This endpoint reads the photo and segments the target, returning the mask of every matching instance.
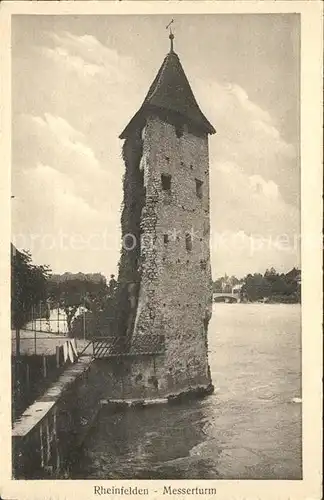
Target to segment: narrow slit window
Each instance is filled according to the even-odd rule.
[[[200,266],[202,270],[206,270],[207,265],[206,260],[200,260]]]
[[[201,199],[203,194],[203,182],[197,179],[195,179],[196,187],[196,193],[197,197]]]
[[[185,238],[185,243],[186,249],[187,251],[191,251],[192,249],[192,238],[190,233],[186,233]]]
[[[171,191],[171,175],[163,174],[161,174],[161,179],[162,189],[165,191]]]
[[[169,240],[169,238],[168,234],[164,234],[163,236],[164,242],[164,244],[167,244]]]
[[[181,138],[184,132],[184,128],[183,124],[178,124],[175,126],[175,130],[177,138]]]

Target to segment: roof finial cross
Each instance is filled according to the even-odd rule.
[[[170,52],[173,52],[173,45],[174,35],[172,31],[171,25],[174,23],[174,19],[171,19],[170,23],[166,26],[166,29],[169,29],[170,33],[169,32],[170,46]]]

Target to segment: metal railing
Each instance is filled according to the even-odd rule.
[[[92,344],[92,355],[94,359],[103,359],[119,357],[127,357],[155,355],[161,355],[165,353],[164,344],[164,337],[161,335],[157,335],[147,336],[143,335],[132,338],[118,337],[114,336],[104,337],[96,337],[92,338],[79,354],[81,357]]]

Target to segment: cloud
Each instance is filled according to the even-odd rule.
[[[15,171],[32,168],[39,164],[47,165],[59,172],[63,173],[71,179],[78,190],[80,196],[86,199],[94,206],[100,206],[106,199],[106,187],[110,181],[118,185],[119,179],[118,156],[115,161],[116,168],[111,171],[106,170],[86,141],[85,135],[76,129],[62,117],[54,116],[46,112],[43,116],[34,116],[24,115],[20,116],[15,125],[13,156]]]
[[[13,215],[13,239],[18,248],[27,248],[32,251],[33,257],[36,262],[48,264],[55,271],[69,270],[75,272],[82,270],[93,272],[99,269],[115,272],[119,250],[119,213],[104,206],[97,209],[90,205],[78,192],[78,186],[71,177],[47,165],[37,163],[37,166],[21,172],[15,179],[15,184],[17,195]]]
[[[60,33],[47,32],[48,36],[54,41],[57,46],[62,46],[71,52],[75,52],[90,62],[98,64],[102,66],[106,64],[107,60],[112,62],[116,67],[119,62],[119,56],[117,52],[102,44],[95,36],[87,34],[83,35],[76,35],[65,31]]]
[[[254,192],[259,194],[262,193],[266,198],[270,198],[274,201],[279,198],[279,192],[278,185],[272,181],[266,181],[259,175],[252,175],[249,179],[251,188]]]
[[[134,70],[134,66],[131,58],[119,55],[116,50],[113,50],[102,44],[97,38],[92,35],[75,35],[65,31],[60,33],[47,32],[47,37],[54,42],[55,48],[44,47],[42,50],[44,55],[58,62],[65,64],[68,69],[78,72],[82,75],[94,77],[98,75],[103,76],[113,84],[123,84],[125,81],[125,73]]]
[[[58,116],[54,116],[49,113],[45,113],[44,118],[39,116],[26,116],[24,117],[27,122],[29,120],[37,126],[41,127],[44,134],[51,135],[55,142],[59,142],[68,150],[73,154],[74,153],[85,159],[85,164],[81,163],[81,167],[85,165],[94,169],[100,168],[99,162],[96,158],[94,153],[90,147],[85,144],[85,137],[83,133],[74,128],[64,119]],[[78,163],[78,168],[80,168],[80,163]]]
[[[211,256],[214,279],[227,273],[239,277],[243,277],[247,274],[257,272],[264,273],[267,268],[273,267],[279,272],[286,272],[294,266],[299,266],[300,253],[299,244],[299,239],[285,235],[280,235],[252,234],[248,235],[243,231],[224,231],[222,234],[215,231],[211,235]]]
[[[64,63],[68,69],[74,70],[80,73],[84,76],[90,76],[92,77],[99,73],[102,69],[98,66],[93,64],[86,63],[81,57],[71,55],[68,51],[60,47],[53,48],[44,47],[41,52],[47,57],[51,59],[55,62]]]
[[[206,83],[194,79],[194,85],[200,98],[202,108],[217,130],[217,135],[212,137],[210,141],[210,154],[214,164],[229,162],[238,163],[246,173],[252,175],[261,175],[265,181],[272,181],[279,186],[283,197],[289,204],[299,205],[299,159],[294,147],[283,138],[270,113],[251,101],[244,89],[235,84],[221,84],[215,81]]]
[[[252,271],[264,272],[266,268],[273,265],[280,270],[287,270],[294,265],[299,265],[300,251],[299,159],[294,147],[282,137],[269,112],[250,100],[245,90],[235,84],[221,84],[215,81],[206,83],[196,80],[193,86],[197,88],[196,93],[201,99],[201,107],[217,129],[217,135],[210,138],[210,175],[212,232],[219,241],[212,249],[213,266],[219,276],[224,272],[242,275]],[[220,244],[225,239],[226,245]]]
[[[15,133],[18,148],[14,157],[13,189],[16,197],[13,214],[13,235],[18,238],[17,245],[20,249],[19,240],[24,243],[23,247],[32,249],[36,261],[58,266],[62,266],[75,271],[86,269],[93,272],[99,264],[103,270],[108,266],[115,272],[119,249],[119,209],[121,201],[121,177],[118,171],[105,171],[93,151],[86,143],[86,136],[61,117],[46,113],[42,116],[23,115],[16,125],[20,134]],[[63,249],[59,243],[60,234],[71,235],[83,242],[83,247],[77,248],[69,243]],[[93,241],[98,241],[99,248],[91,247]],[[90,250],[97,255],[95,259],[89,257]]]
[[[29,79],[21,79],[15,90],[15,117],[13,135],[13,188],[18,201],[14,225],[20,230],[56,231],[58,227],[88,235],[107,230],[119,238],[119,220],[124,166],[121,157],[121,145],[118,135],[138,108],[151,82],[147,78],[147,73],[131,59],[104,45],[94,35],[77,35],[65,32],[47,32],[42,45],[26,53],[24,65],[29,75]],[[296,251],[285,252],[274,247],[264,248],[257,258],[250,256],[249,246],[254,239],[271,238],[286,234],[291,242],[294,234],[299,232],[299,162],[295,148],[284,139],[270,113],[251,100],[243,88],[236,84],[224,85],[216,81],[195,79],[193,70],[192,87],[203,111],[217,129],[217,135],[210,138],[212,233],[222,234],[227,231],[234,235],[244,236],[245,247],[229,250],[218,248],[214,262],[218,273],[222,265],[229,274],[244,269],[252,271],[258,267],[284,264],[295,258]],[[55,260],[60,270],[74,270],[82,264],[87,270],[109,269],[118,261],[119,245],[114,243],[113,249],[96,254],[95,260],[85,263],[83,253],[68,253],[43,252],[42,258],[51,264]]]
[[[39,116],[31,116],[31,120],[38,125],[42,127],[46,127],[57,136],[63,137],[65,136],[70,139],[77,138],[82,138],[85,136],[74,128],[68,122],[62,118],[58,116],[54,116],[49,113],[44,112],[44,118]]]
[[[14,228],[16,233],[24,234],[29,232],[33,233],[42,234],[48,232],[54,234],[61,227],[67,227],[73,222],[74,227],[78,225],[80,220],[95,219],[99,215],[77,192],[76,187],[72,179],[67,175],[47,165],[39,163],[21,171],[15,178],[15,186],[16,200],[14,216],[15,220]]]
[[[218,232],[229,230],[238,231],[243,231],[247,234],[255,234],[272,235],[287,234],[291,236],[299,233],[299,209],[287,203],[282,196],[279,186],[273,181],[268,181],[259,175],[250,175],[245,172],[242,167],[231,162],[226,162],[213,166],[211,176],[211,205],[213,225]]]
[[[22,82],[18,95],[24,98],[16,100],[17,108],[24,111],[14,119],[13,140],[13,187],[16,197],[13,216],[14,233],[22,235],[31,234],[40,236],[42,241],[47,236],[58,238],[60,232],[78,235],[86,244],[86,251],[78,250],[70,245],[68,250],[59,248],[51,249],[39,244],[33,247],[36,261],[48,263],[57,271],[67,270],[76,271],[81,270],[115,272],[119,256],[120,220],[120,209],[122,198],[122,175],[124,167],[121,157],[121,142],[117,136],[127,122],[132,99],[129,90],[126,75],[131,78],[129,63],[95,43],[95,38],[70,37],[66,34],[55,41],[54,46],[44,46],[36,51],[31,51],[29,73],[35,81]],[[88,51],[90,42],[98,51]],[[123,99],[116,98],[116,92],[123,95]],[[29,92],[28,88],[38,89],[38,92]],[[97,241],[96,248],[91,247],[93,241]],[[116,88],[117,78],[122,79]],[[28,114],[25,109],[33,109]],[[111,71],[112,63],[116,69]]]
[[[31,187],[33,186],[37,187],[38,195],[37,194],[38,202],[42,199],[40,204],[45,212],[48,208],[53,210],[53,219],[55,227],[68,226],[72,228],[81,227],[88,221],[94,221],[101,217],[100,212],[90,205],[83,197],[78,194],[78,188],[73,181],[73,179],[64,173],[60,172],[48,165],[41,164],[37,164],[36,168],[24,173],[24,178],[28,177],[28,181]],[[32,195],[33,189],[30,190]]]
[[[111,163],[113,157],[118,158],[121,147],[119,135],[141,104],[148,84],[143,71],[130,57],[121,54],[105,45],[92,35],[75,35],[65,31],[56,33],[52,32],[42,32],[42,45],[34,47],[29,53],[28,64],[25,59],[18,64],[24,66],[29,75],[28,86],[25,80],[21,82],[16,92],[16,104],[18,108],[31,110],[26,114],[43,116],[45,112],[55,116],[59,116],[67,121],[86,136],[88,144],[98,156]],[[37,94],[30,92],[30,88],[38,89]]]
[[[17,194],[18,205],[20,202],[22,208],[28,206],[28,213],[25,214],[24,220],[30,220],[29,228],[33,223],[33,219],[30,215],[29,211],[38,212],[38,219],[43,219],[42,228],[42,232],[45,228],[50,229],[53,225],[62,226],[69,225],[72,221],[74,226],[79,225],[80,221],[90,220],[94,221],[101,216],[100,212],[88,203],[78,192],[78,187],[69,175],[59,171],[49,165],[38,163],[37,165],[21,171],[19,176],[16,176],[15,191]]]

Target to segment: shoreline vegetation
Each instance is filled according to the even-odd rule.
[[[264,274],[259,273],[249,274],[240,280],[235,276],[228,277],[226,274],[222,277],[217,279],[213,282],[213,293],[236,296],[239,302],[244,303],[258,302],[261,303],[286,303],[288,304],[301,302],[301,271],[295,267],[287,273],[278,273],[274,268],[266,269]]]
[[[16,330],[19,345],[19,331],[33,318],[43,317],[49,318],[52,309],[58,309],[64,311],[67,323],[68,337],[86,338],[111,334],[116,334],[117,299],[119,284],[112,273],[109,280],[100,273],[85,274],[81,273],[65,273],[60,275],[52,273],[50,266],[40,266],[33,263],[31,254],[27,251],[18,251],[12,244],[11,267],[11,309],[12,329]],[[240,303],[292,304],[301,302],[301,271],[295,268],[285,274],[277,272],[273,267],[262,273],[247,274],[244,278],[224,275],[212,282],[213,293],[226,296]]]

